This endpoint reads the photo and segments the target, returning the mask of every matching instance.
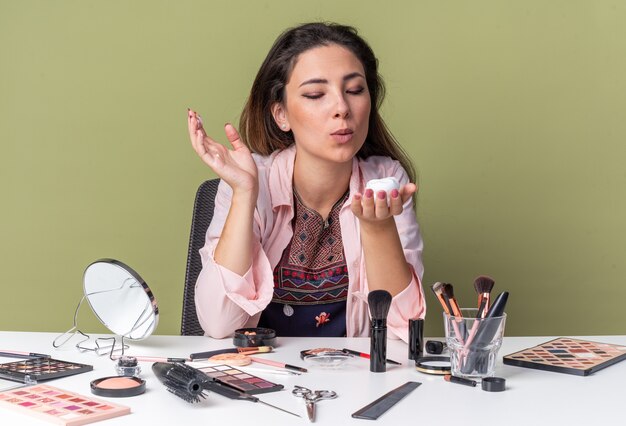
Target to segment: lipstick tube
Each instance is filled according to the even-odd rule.
[[[423,335],[424,319],[409,319],[409,323],[408,327],[409,331],[409,339],[408,346],[409,350],[408,357],[411,361],[419,358],[423,356]]]
[[[449,382],[463,385],[473,387],[477,386],[477,382],[473,380],[461,377],[449,375],[445,375],[443,379]]]

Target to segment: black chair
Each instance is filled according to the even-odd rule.
[[[186,274],[183,298],[183,304],[181,326],[181,335],[204,335],[203,330],[199,323],[194,300],[196,282],[202,267],[199,251],[204,245],[206,236],[206,232],[211,222],[213,216],[215,199],[220,179],[214,179],[203,182],[198,188],[195,199],[192,220],[188,252]]]

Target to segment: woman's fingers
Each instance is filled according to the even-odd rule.
[[[188,110],[188,129],[190,137],[193,140],[198,129],[202,129],[203,132],[205,130],[202,128],[202,124],[200,116],[195,112],[189,109]]]
[[[388,194],[384,191],[375,192],[368,188],[364,194],[356,193],[353,197],[351,205],[351,210],[358,218],[370,221],[383,220],[396,215],[400,215],[404,208],[404,202],[410,198],[416,190],[415,184],[408,184],[399,191],[395,188]]]
[[[376,193],[375,208],[375,217],[378,219],[384,219],[388,217],[390,212],[389,211],[389,206],[387,200],[387,195],[386,191],[381,190]]]
[[[362,194],[360,193],[355,193],[352,198],[351,206],[351,210],[356,217],[361,217],[363,213],[362,202],[361,204],[362,198]]]
[[[371,189],[366,189],[363,197],[362,202],[363,217],[367,219],[373,219],[376,217],[375,212],[374,191]]]
[[[408,183],[402,188],[401,189],[401,198],[403,203],[407,201],[417,190],[417,185],[413,183]]]
[[[201,158],[202,160],[210,166],[213,167],[214,163],[214,158],[213,153],[210,152],[207,146],[204,141],[205,138],[201,131],[197,130],[195,136],[193,140],[193,147],[196,152]]]
[[[234,150],[238,150],[247,146],[241,141],[239,133],[233,125],[228,122],[225,126],[225,131],[226,135]]]
[[[389,210],[391,215],[398,215],[402,213],[403,209],[403,202],[400,193],[397,189],[393,189],[389,196],[390,204]]]
[[[221,160],[222,164],[224,159],[220,159],[219,144],[210,138],[205,131],[202,124],[201,117],[195,112],[191,110],[188,110],[188,128],[192,145],[194,149],[200,157],[212,167],[216,163],[212,160],[216,159]]]

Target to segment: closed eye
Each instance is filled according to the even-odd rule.
[[[365,87],[357,87],[359,88],[352,89],[347,91],[347,93],[351,94],[356,95],[363,93],[365,89],[363,88]]]

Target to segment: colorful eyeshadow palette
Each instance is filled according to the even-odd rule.
[[[48,358],[34,358],[30,359],[0,364],[0,378],[23,382],[24,383],[33,383],[77,374],[93,370],[91,365],[82,364]]]
[[[537,346],[504,356],[503,360],[504,364],[576,375],[586,376],[621,361],[626,359],[626,346],[615,345],[568,338],[559,338],[543,343]]]
[[[0,393],[0,406],[9,408],[56,424],[71,426],[81,425],[128,414],[130,413],[130,408],[94,398],[81,395],[46,385],[34,385]]]
[[[197,369],[210,377],[229,386],[237,389],[248,394],[258,394],[278,391],[284,388],[283,385],[270,382],[266,380],[242,371],[227,365],[214,365],[216,366],[201,367]]]

